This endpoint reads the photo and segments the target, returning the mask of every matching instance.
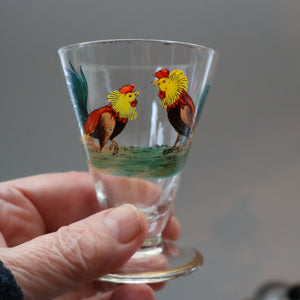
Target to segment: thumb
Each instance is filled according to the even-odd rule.
[[[120,268],[134,253],[140,247],[144,240],[147,232],[147,224],[144,215],[131,205],[127,204],[120,207],[104,211],[72,224],[61,228],[56,232],[39,237],[13,248],[0,248],[0,258],[7,268],[11,270],[27,299],[51,299],[72,290],[82,284],[96,279],[106,273],[112,272]]]

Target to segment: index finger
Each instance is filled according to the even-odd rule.
[[[18,190],[33,204],[40,214],[44,222],[47,232],[51,232],[56,230],[60,227],[77,221],[99,211],[100,207],[96,196],[93,182],[90,175],[85,172],[70,172],[66,173],[61,173],[43,174],[9,181],[4,183]]]

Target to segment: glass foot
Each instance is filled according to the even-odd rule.
[[[134,255],[121,270],[113,274],[108,274],[98,279],[100,280],[108,282],[132,284],[145,283],[155,283],[167,281],[179,277],[187,275],[195,271],[198,267],[202,265],[203,261],[202,255],[196,250],[190,247],[183,246],[177,243],[164,240],[160,245],[154,248],[146,248],[140,250],[136,253]]]

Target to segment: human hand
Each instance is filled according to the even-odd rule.
[[[88,173],[70,173],[48,174],[29,177],[5,182],[0,184],[0,259],[7,268],[11,270],[23,292],[26,299],[52,299],[56,297],[61,300],[74,299],[106,300],[113,299],[140,299],[151,300],[155,298],[152,289],[146,285],[123,285],[112,291],[99,295],[98,292],[108,290],[109,284],[95,280],[106,273],[110,273],[121,267],[143,243],[147,232],[147,224],[143,214],[130,205],[124,205],[118,208],[101,211],[95,195],[93,183]],[[169,220],[163,235],[166,239],[177,240],[180,230],[180,225],[177,219],[172,216]]]

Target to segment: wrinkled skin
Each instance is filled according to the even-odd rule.
[[[67,173],[48,174],[29,177],[0,183],[0,259],[7,268],[11,270],[23,292],[26,299],[56,299],[65,300],[70,299],[111,300],[122,299],[137,299],[152,300],[156,298],[152,289],[161,289],[165,284],[149,285],[117,285],[95,281],[102,275],[120,268],[142,244],[147,232],[147,225],[144,215],[128,204],[119,208],[101,212],[90,176],[86,173],[71,172]],[[171,216],[162,236],[175,241],[179,236],[181,226],[175,217]],[[118,215],[118,219],[125,231],[115,231],[114,226],[109,226],[110,222],[105,221],[108,215],[112,216],[113,211]]]

